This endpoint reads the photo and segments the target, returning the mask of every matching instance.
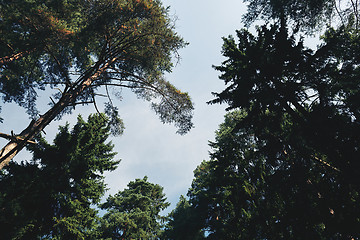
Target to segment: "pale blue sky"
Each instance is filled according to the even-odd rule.
[[[147,175],[150,182],[157,183],[164,187],[165,193],[172,205],[169,207],[168,211],[174,208],[181,194],[185,195],[193,178],[193,171],[202,160],[208,159],[208,141],[214,139],[214,132],[223,120],[225,106],[215,105],[207,105],[206,102],[212,99],[211,91],[221,91],[224,87],[223,82],[218,79],[219,73],[213,69],[211,65],[219,65],[223,59],[221,55],[222,37],[234,34],[236,29],[242,28],[241,15],[247,10],[241,0],[163,0],[163,4],[170,7],[170,13],[177,16],[176,31],[190,44],[180,51],[181,61],[166,78],[183,91],[189,93],[195,105],[194,120],[195,128],[185,136],[181,136],[175,133],[176,129],[170,125],[163,125],[158,118],[150,108],[149,103],[137,99],[135,95],[124,90],[122,102],[117,102],[120,114],[124,121],[126,129],[123,135],[112,140],[118,153],[116,157],[122,160],[117,170],[106,174],[106,179],[109,189],[108,194],[114,194],[125,187],[128,183],[136,178],[141,178]],[[28,117],[14,105],[5,105],[1,114],[5,119],[4,124],[0,124],[0,132],[8,133],[10,128],[17,134],[28,125]],[[62,125],[67,121],[74,123],[79,112],[86,118],[89,113],[95,112],[93,106],[79,107],[74,114],[66,116],[60,121],[53,122],[45,129],[48,141],[52,141],[58,125]],[[15,158],[21,160],[28,157],[24,152]],[[1,139],[0,144],[4,145],[7,142]]]

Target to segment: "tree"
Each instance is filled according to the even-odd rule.
[[[192,226],[196,225],[199,231],[207,231],[206,239],[353,239],[359,237],[358,230],[359,226],[357,202],[359,197],[358,192],[354,186],[343,181],[340,174],[299,155],[292,153],[285,157],[280,157],[275,161],[260,149],[265,142],[257,137],[251,129],[245,128],[239,128],[238,122],[246,118],[246,113],[242,111],[232,111],[225,116],[225,120],[216,133],[215,142],[211,142],[212,151],[210,155],[211,159],[200,164],[194,172],[194,179],[188,194],[190,204],[185,209],[191,209],[193,218]],[[185,217],[188,212],[183,211],[183,215],[175,216],[179,220]],[[172,225],[180,230],[182,226]]]
[[[107,143],[107,139],[110,134],[110,128],[104,115],[90,115],[87,122],[79,116],[78,121],[71,131],[68,125],[59,128],[59,132],[56,136],[53,145],[49,144],[43,139],[39,138],[38,144],[30,146],[33,153],[33,160],[29,162],[24,161],[20,164],[13,162],[1,172],[0,179],[0,229],[2,238],[7,239],[91,239],[96,234],[95,229],[97,222],[97,211],[91,205],[98,204],[105,191],[104,172],[114,170],[119,162],[113,159],[115,155],[111,142]]]
[[[220,77],[227,86],[221,93],[215,93],[216,98],[210,103],[228,103],[228,110],[239,109],[244,115],[233,128],[233,135],[247,132],[248,138],[256,140],[256,147],[251,147],[258,155],[257,159],[245,158],[249,163],[245,172],[238,171],[240,177],[252,172],[256,163],[264,165],[263,174],[257,173],[251,181],[257,195],[253,203],[254,209],[248,212],[249,219],[247,223],[256,222],[250,229],[256,229],[252,239],[350,239],[358,237],[358,229],[357,210],[354,206],[360,189],[359,177],[360,173],[358,143],[359,145],[359,109],[358,100],[359,60],[357,52],[359,51],[358,2],[348,1],[347,11],[340,13],[336,1],[271,1],[250,1],[247,21],[255,20],[260,16],[273,20],[273,24],[268,24],[257,28],[256,35],[245,29],[237,31],[237,41],[232,37],[224,38],[223,54],[226,58],[222,65],[214,67],[222,73]],[[345,16],[336,28],[328,27],[322,37],[322,44],[315,50],[305,47],[301,35],[325,23],[323,17],[326,11],[338,11],[340,17]],[[235,156],[231,157],[232,149],[228,149],[229,159],[215,154],[218,163],[208,168],[238,169],[231,164],[227,165],[230,159],[240,159]],[[219,187],[198,188],[194,189],[194,196],[200,195],[195,189],[204,189],[206,195],[215,194],[228,185],[235,189],[238,184],[226,184]],[[212,202],[220,204],[224,197]],[[211,175],[211,170],[205,179],[211,179]],[[210,182],[216,183],[221,181],[216,179]],[[194,180],[202,183],[206,180]],[[221,226],[212,229],[221,230]],[[240,186],[245,180],[240,180]]]
[[[328,30],[323,38],[325,43],[315,52],[303,46],[302,41],[296,43],[294,36],[288,36],[286,28],[283,24],[281,27],[273,26],[269,29],[265,26],[258,29],[258,36],[254,36],[246,30],[238,31],[239,44],[231,37],[224,40],[223,53],[228,59],[215,69],[224,73],[220,76],[229,86],[220,93],[216,94],[216,99],[211,103],[229,103],[229,109],[239,108],[247,112],[247,117],[238,124],[243,128],[250,127],[258,137],[268,142],[263,149],[275,159],[294,152],[314,161],[324,164],[335,171],[340,171],[345,179],[358,185],[359,168],[358,164],[359,152],[357,147],[359,142],[359,111],[357,100],[359,94],[357,86],[358,82],[359,60],[356,53],[359,49],[359,32],[351,26],[343,26],[337,30],[333,29]],[[287,126],[285,133],[282,125]]]
[[[256,209],[263,193],[263,189],[265,173],[264,157],[257,150],[257,145],[254,136],[249,132],[236,129],[238,120],[243,118],[244,114],[240,112],[233,112],[225,115],[225,122],[220,127],[216,134],[215,142],[209,144],[212,147],[211,160],[202,162],[194,172],[194,179],[188,192],[189,200],[194,211],[199,217],[200,227],[208,233],[206,239],[261,239],[260,235],[257,236],[260,223],[255,221],[257,213]]]
[[[174,31],[174,26],[169,17],[167,9],[162,6],[160,0],[140,0],[64,1],[30,1],[0,2],[0,47],[1,51],[0,62],[0,75],[1,93],[5,102],[14,101],[25,107],[34,120],[19,135],[0,134],[11,141],[1,151],[0,169],[6,165],[26,144],[38,134],[54,119],[71,110],[77,105],[93,103],[96,107],[96,97],[102,88],[109,100],[105,107],[105,111],[112,120],[115,132],[119,122],[117,109],[110,98],[108,88],[112,87],[116,89],[131,88],[139,97],[152,102],[152,107],[164,123],[174,123],[179,128],[178,133],[184,134],[192,128],[191,120],[193,107],[188,94],[180,91],[164,79],[164,72],[171,72],[172,64],[171,59],[178,49],[187,45]],[[50,88],[60,89],[58,93],[50,97],[52,106],[44,115],[39,115],[36,109],[35,100],[40,90]]]
[[[162,226],[161,222],[162,218],[159,214],[160,212],[169,206],[169,204],[166,200],[162,187],[156,184],[150,183],[147,180],[147,176],[142,179],[137,179],[129,183],[127,188],[114,195],[107,198],[106,202],[100,205],[100,208],[107,211],[102,218],[100,224],[101,239],[159,239],[161,232]]]
[[[201,220],[198,215],[196,215],[197,211],[196,211],[185,197],[181,195],[179,201],[176,206],[176,207],[168,216],[168,221],[165,227],[165,229],[160,239],[173,240],[196,240],[205,239],[204,232],[201,228]]]

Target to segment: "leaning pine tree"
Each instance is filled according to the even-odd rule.
[[[0,2],[0,91],[4,102],[15,102],[24,107],[34,120],[18,135],[1,133],[1,137],[9,138],[9,142],[0,152],[0,169],[7,165],[13,157],[54,119],[60,117],[62,113],[70,112],[75,106],[95,103],[98,91],[103,88],[110,99],[104,109],[113,124],[114,134],[118,131],[117,127],[119,123],[118,110],[113,104],[108,93],[111,86],[121,92],[121,88],[131,88],[139,97],[152,102],[152,107],[164,123],[174,123],[181,135],[193,128],[191,122],[193,106],[187,93],[181,92],[164,79],[164,73],[172,70],[172,56],[178,57],[177,50],[187,45],[174,31],[173,23],[168,14],[168,10],[157,0],[108,0],[92,1],[24,1]],[[51,108],[41,116],[36,108],[35,100],[40,91],[49,87],[61,90],[51,98]]]

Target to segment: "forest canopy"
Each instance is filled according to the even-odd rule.
[[[147,177],[137,178],[120,191],[105,197],[106,187],[103,173],[115,170],[120,161],[115,158],[114,146],[109,140],[110,134],[121,134],[123,128],[118,109],[110,94],[110,89],[130,88],[138,97],[149,100],[162,122],[175,124],[182,135],[191,129],[193,105],[188,94],[177,89],[164,78],[165,73],[171,71],[174,57],[178,57],[177,51],[187,44],[176,32],[167,8],[163,7],[160,1],[141,0],[61,1],[15,1],[12,5],[0,0],[0,54],[0,86],[4,104],[13,101],[26,108],[34,119],[21,134],[0,134],[11,142],[3,149],[0,176],[0,228],[4,237],[10,239],[162,239],[170,240],[231,239],[321,239],[360,239],[359,201],[360,191],[360,121],[360,76],[359,1],[303,0],[245,0],[249,9],[243,17],[244,28],[236,30],[234,36],[223,37],[222,62],[215,62],[214,70],[223,86],[208,103],[225,105],[227,112],[215,135],[215,139],[209,142],[209,157],[196,167],[193,180],[186,196],[181,196],[175,208],[165,217],[161,212],[169,206],[162,186],[149,182]],[[72,128],[69,124],[60,127],[52,145],[39,134],[49,122],[79,105],[94,104],[96,110],[100,89],[108,100],[101,113],[90,115],[86,121],[81,116]],[[45,94],[49,88],[58,91],[50,100],[51,109],[40,116],[33,101],[43,89]],[[19,162],[9,160],[25,145],[32,152],[31,160]],[[305,40],[315,36],[317,45],[310,48]]]

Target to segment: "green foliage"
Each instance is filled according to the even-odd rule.
[[[181,195],[176,207],[168,216],[168,221],[166,225],[161,239],[172,240],[196,240],[205,239],[204,233],[201,229],[201,220],[197,214],[196,216],[196,209],[192,207],[188,200],[183,196]]]
[[[46,86],[56,87],[60,85],[65,85],[64,94],[83,81],[83,75],[91,74],[100,65],[112,62],[101,75],[92,84],[92,88],[79,94],[76,100],[84,102],[93,99],[93,94],[99,86],[114,86],[131,88],[138,96],[149,100],[155,97],[160,97],[161,101],[154,103],[154,108],[164,122],[179,122],[180,131],[185,132],[190,128],[189,117],[181,121],[178,116],[181,111],[186,115],[191,114],[192,106],[188,96],[175,89],[170,83],[163,79],[163,71],[171,71],[172,64],[171,57],[177,50],[185,45],[184,41],[173,31],[173,26],[166,10],[159,1],[134,1],[79,1],[47,2],[37,1],[31,4],[31,11],[19,2],[15,5],[3,4],[4,13],[0,23],[6,28],[19,25],[20,29],[5,29],[10,33],[2,35],[4,52],[1,73],[2,92],[6,101],[16,101],[21,105],[33,103],[37,95],[35,89],[42,89]],[[21,51],[27,51],[26,56],[12,61],[5,61],[6,57]],[[26,36],[21,44],[14,40],[22,38],[10,34],[20,34]],[[23,50],[21,45],[25,45],[31,50]],[[30,107],[31,113],[35,106],[24,106]],[[10,48],[5,42],[15,46]],[[32,40],[36,43],[30,44]]]
[[[336,29],[329,27],[321,39],[323,41],[315,51],[305,47],[302,39],[297,36],[299,30],[311,30],[324,23],[323,16],[335,10],[337,2],[331,1],[250,1],[247,21],[255,20],[261,13],[267,19],[273,19],[275,24],[258,27],[255,35],[244,29],[237,31],[237,41],[232,37],[224,38],[223,55],[227,58],[221,65],[214,68],[222,73],[220,77],[227,86],[221,93],[215,93],[216,98],[210,103],[225,103],[229,105],[228,110],[240,110],[229,114],[217,134],[216,142],[211,144],[215,151],[211,155],[211,160],[202,164],[195,172],[195,178],[189,193],[191,205],[204,213],[203,228],[209,231],[209,239],[217,239],[225,234],[228,239],[353,239],[359,238],[359,213],[355,203],[359,201],[360,184],[359,179],[360,171],[358,146],[359,142],[359,107],[357,103],[359,78],[359,37],[357,11],[356,5],[351,11],[338,14],[349,17]],[[298,26],[291,30],[287,20],[298,21]]]
[[[359,59],[353,54],[359,50],[359,35],[357,30],[343,27],[337,30],[330,29],[324,37],[325,43],[314,53],[303,46],[302,42],[295,43],[294,37],[288,37],[286,28],[273,26],[269,29],[265,27],[259,28],[257,38],[245,30],[238,31],[239,44],[236,44],[234,39],[230,38],[224,39],[224,55],[228,58],[222,65],[215,68],[223,73],[220,77],[229,85],[223,92],[216,94],[217,98],[211,102],[229,103],[229,109],[240,108],[247,112],[247,117],[239,123],[241,127],[251,129],[261,139],[266,140],[264,151],[275,160],[284,155],[284,151],[299,154],[308,159],[319,159],[331,165],[333,169],[339,169],[348,181],[356,184],[359,170],[358,161],[359,154],[358,147],[360,130],[358,126],[359,116],[356,101],[358,94]]]
[[[117,95],[121,94],[122,88],[129,88],[139,97],[151,102],[155,112],[163,123],[174,123],[180,134],[185,134],[193,127],[192,120],[193,105],[188,94],[178,90],[164,78],[165,72],[170,72],[173,66],[172,57],[178,57],[177,50],[187,45],[174,30],[174,24],[168,13],[168,9],[163,7],[159,0],[132,0],[70,1],[36,0],[34,1],[0,1],[0,94],[4,102],[13,101],[26,108],[34,121],[20,133],[22,138],[32,139],[54,119],[61,117],[63,113],[70,113],[76,106],[92,103],[96,105],[96,97],[101,91],[105,91],[108,98],[105,110],[114,126],[111,132],[118,134],[122,124],[118,117],[118,110],[113,104],[107,88],[115,89]],[[51,108],[44,114],[39,116],[35,101],[41,90],[55,88],[59,90],[51,99]],[[24,146],[12,142],[4,147],[1,156],[0,169],[12,159],[10,151],[19,151]]]
[[[257,144],[253,135],[249,132],[245,132],[237,130],[237,124],[239,120],[243,119],[246,114],[239,112],[233,112],[226,115],[224,123],[220,125],[220,129],[216,133],[216,141],[210,144],[213,150],[211,154],[211,160],[202,162],[194,172],[194,179],[191,187],[188,193],[190,203],[200,217],[201,228],[208,232],[207,239],[256,239],[256,232],[259,227],[254,222],[257,214],[254,210],[257,206],[261,198],[263,191],[265,173],[264,158],[257,150]]]
[[[74,43],[78,37],[75,35],[85,29],[88,16],[86,16],[88,4],[79,1],[0,1],[0,75],[1,93],[5,102],[14,101],[28,110],[29,114],[34,116],[37,112],[35,106],[35,100],[37,96],[35,89],[44,89],[46,83],[51,83],[52,86],[56,86],[69,80],[69,68],[73,67],[73,63],[69,60],[73,58],[81,59],[83,65],[89,66],[90,62],[90,56],[88,52],[86,56],[75,55],[74,50]]]
[[[30,147],[34,155],[32,162],[13,163],[1,172],[0,181],[1,188],[0,199],[0,225],[2,238],[7,239],[90,239],[95,234],[94,230],[97,222],[97,210],[92,208],[91,204],[98,204],[105,191],[103,172],[114,170],[119,162],[112,159],[116,153],[112,152],[113,147],[112,143],[106,143],[110,130],[104,115],[90,115],[87,122],[78,116],[78,122],[70,132],[68,125],[59,128],[59,132],[56,136],[53,145],[47,143],[44,139],[40,139],[39,144]]]
[[[102,239],[159,239],[162,227],[161,221],[164,219],[158,214],[163,210],[170,205],[166,200],[162,187],[156,184],[149,183],[146,176],[142,179],[137,179],[129,183],[127,188],[114,195],[107,198],[106,202],[100,205],[101,208],[107,211],[100,221],[100,226],[99,231],[101,234]]]
[[[339,173],[293,152],[278,157],[276,161],[262,149],[267,144],[265,140],[260,140],[251,129],[238,126],[247,116],[246,112],[234,111],[227,114],[224,122],[216,133],[216,141],[210,144],[212,148],[211,160],[202,162],[194,172],[194,179],[191,187],[188,192],[189,200],[181,199],[177,208],[173,213],[168,229],[169,235],[183,230],[183,219],[191,220],[189,225],[198,229],[194,232],[207,231],[206,239],[343,239],[359,237],[358,230],[360,223],[358,218],[359,212],[356,204],[359,200],[359,192],[354,185],[347,183]],[[167,239],[177,239],[175,236]]]

